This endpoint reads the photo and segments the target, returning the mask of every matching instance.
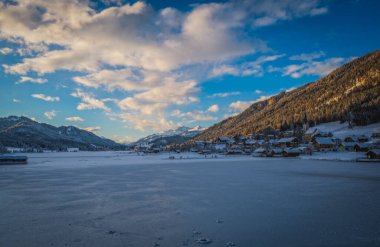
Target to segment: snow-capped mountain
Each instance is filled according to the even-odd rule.
[[[104,148],[111,148],[120,147],[121,145],[114,142],[114,141],[98,136],[91,132],[86,131],[73,126],[63,126],[57,127],[47,124],[37,122],[25,117],[9,116],[11,117],[0,118],[0,145],[6,146],[21,147],[46,148],[51,149],[65,149],[68,147],[78,147],[82,149],[89,150],[94,149],[99,147]]]
[[[196,126],[192,128],[184,126],[181,126],[180,128],[174,129],[169,130],[159,133],[152,134],[140,139],[132,144],[133,145],[137,145],[152,144],[160,146],[160,145],[179,144],[184,142],[192,138],[201,133],[201,132],[206,129],[200,126]]]

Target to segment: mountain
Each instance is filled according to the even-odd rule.
[[[0,118],[0,146],[25,147],[30,147],[42,149],[63,150],[69,147],[77,147],[84,150],[90,150],[114,148],[119,148],[122,146],[113,141],[105,138],[100,137],[91,132],[86,131],[73,126],[65,126],[57,127],[47,124],[34,121],[26,117],[22,117],[10,116],[11,117]]]
[[[310,83],[288,92],[282,92],[277,95],[270,98],[253,104],[239,115],[226,119],[212,126],[192,140],[213,140],[220,136],[227,136],[232,137],[238,135],[246,135],[272,129],[288,129],[292,126],[302,125],[302,123],[307,122],[311,125],[321,123],[346,120],[348,115],[356,125],[364,125],[377,122],[380,122],[380,51],[376,51],[356,59],[344,65],[317,81]]]
[[[183,126],[176,129],[168,130],[163,132],[150,135],[140,139],[137,141],[133,143],[130,144],[133,145],[139,145],[152,144],[156,146],[175,144],[180,144],[189,140],[194,137],[200,133],[205,130],[200,126],[196,126],[192,128]]]

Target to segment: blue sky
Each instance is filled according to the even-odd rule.
[[[22,115],[55,125],[73,125],[93,131],[97,134],[119,141],[130,141],[148,134],[184,125],[191,126],[200,125],[206,127],[227,117],[239,113],[254,102],[315,80],[354,58],[379,49],[380,39],[379,17],[380,2],[373,0],[317,0],[303,1],[299,0],[181,1],[120,1],[116,0],[98,1],[22,1],[0,1],[0,116]]]

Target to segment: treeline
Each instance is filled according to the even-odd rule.
[[[210,140],[215,139],[220,136],[227,136],[246,135],[252,133],[257,133],[269,128],[285,130],[292,127],[299,126],[306,122],[310,125],[327,122],[336,121],[344,121],[348,120],[357,125],[365,125],[380,121],[380,51],[376,51],[354,60],[337,69],[318,81],[307,84],[290,92],[283,92],[267,100],[255,103],[239,115],[227,119],[209,128],[193,140]]]

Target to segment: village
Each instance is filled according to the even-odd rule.
[[[376,161],[380,160],[380,132],[376,129],[365,134],[358,134],[354,131],[347,131],[346,135],[335,136],[333,132],[326,131],[318,127],[313,127],[294,130],[282,131],[272,130],[257,134],[250,134],[246,136],[241,136],[229,137],[221,136],[214,140],[197,140],[188,145],[179,144],[175,145],[158,146],[146,143],[130,147],[130,149],[136,152],[149,153],[157,153],[165,151],[181,153],[188,151],[204,155],[218,154],[231,155],[251,155],[257,157],[296,157],[302,155],[312,155],[319,152],[361,152],[366,159]]]

